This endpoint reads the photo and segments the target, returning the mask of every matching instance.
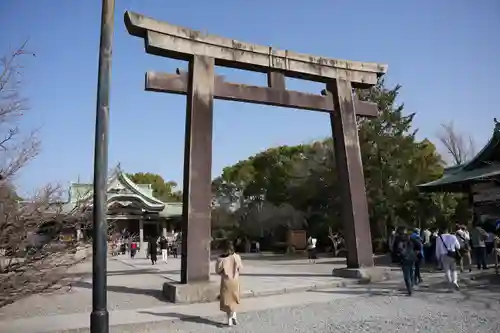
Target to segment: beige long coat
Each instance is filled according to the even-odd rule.
[[[219,258],[216,263],[216,273],[221,276],[220,293],[220,310],[226,313],[235,312],[238,304],[240,304],[240,284],[239,279],[240,271],[243,267],[241,257],[237,254],[232,254],[228,256]]]

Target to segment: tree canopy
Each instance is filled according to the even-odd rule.
[[[214,200],[218,210],[224,209],[232,214],[234,228],[243,228],[254,235],[256,227],[262,236],[272,233],[274,229],[280,226],[295,228],[303,227],[320,238],[327,235],[329,226],[341,232],[340,215],[340,193],[332,138],[296,146],[282,146],[268,149],[224,169],[221,175],[213,181]],[[404,105],[397,103],[400,85],[388,89],[383,81],[368,91],[356,92],[360,99],[378,103],[379,117],[372,119],[358,119],[360,146],[363,163],[372,235],[376,239],[386,239],[388,225],[402,225],[418,227],[435,226],[449,222],[456,218],[465,218],[465,212],[456,212],[457,196],[449,194],[428,194],[419,192],[416,185],[436,179],[443,175],[444,163],[434,144],[429,139],[417,140],[415,130],[412,125],[415,114],[405,114]],[[224,219],[224,229],[228,224],[227,215]],[[243,224],[251,216],[252,223]],[[214,227],[218,229],[218,221],[213,221]],[[217,215],[220,221],[220,211]]]
[[[145,172],[139,172],[132,174],[127,174],[128,177],[137,184],[151,184],[153,191],[153,196],[158,199],[164,202],[178,202],[182,201],[182,191],[176,191],[177,183],[173,181],[165,181],[162,176],[153,173]]]

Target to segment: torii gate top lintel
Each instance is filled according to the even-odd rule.
[[[188,60],[194,55],[214,57],[216,65],[262,72],[278,71],[289,77],[296,77],[321,82],[327,82],[337,78],[350,81],[354,87],[364,88],[376,84],[378,78],[386,73],[388,66],[383,64],[333,59],[305,54],[301,54],[286,50],[278,50],[271,47],[258,45],[242,42],[227,38],[207,34],[153,19],[133,12],[127,11],[124,16],[126,28],[130,34],[145,39],[145,47],[147,53],[164,56],[177,59]]]

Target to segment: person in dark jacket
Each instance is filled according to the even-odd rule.
[[[420,230],[417,228],[415,228],[411,236],[410,236],[414,246],[417,253],[417,257],[415,262],[414,271],[414,276],[413,285],[417,285],[422,282],[422,279],[420,269],[421,268],[424,256],[423,250],[423,240],[420,236]]]
[[[155,265],[157,260],[157,245],[155,240],[154,237],[150,237],[148,243],[148,251],[149,257],[152,263],[152,265]]]
[[[415,278],[414,273],[415,264],[419,251],[419,247],[417,242],[410,237],[407,233],[406,227],[399,227],[397,233],[393,246],[393,252],[398,260],[401,266],[403,273],[404,280],[409,297],[412,295]]]
[[[430,255],[429,253],[430,258],[429,263],[434,263],[439,271],[441,268],[441,263],[435,255],[436,251],[437,240],[439,236],[439,231],[437,228],[433,228],[432,231],[430,239],[431,245],[430,250],[429,248]]]

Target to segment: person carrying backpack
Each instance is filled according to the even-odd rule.
[[[420,269],[421,268],[424,257],[424,245],[423,247],[424,242],[422,238],[420,236],[420,230],[417,228],[415,228],[411,236],[410,236],[414,246],[417,253],[417,257],[415,262],[413,280],[413,285],[417,285],[422,282],[422,279]]]
[[[401,226],[398,230],[394,245],[393,251],[398,259],[400,263],[402,268],[405,285],[409,296],[411,296],[413,292],[414,280],[414,270],[415,264],[419,250],[417,242],[410,237],[407,233],[407,229]]]

